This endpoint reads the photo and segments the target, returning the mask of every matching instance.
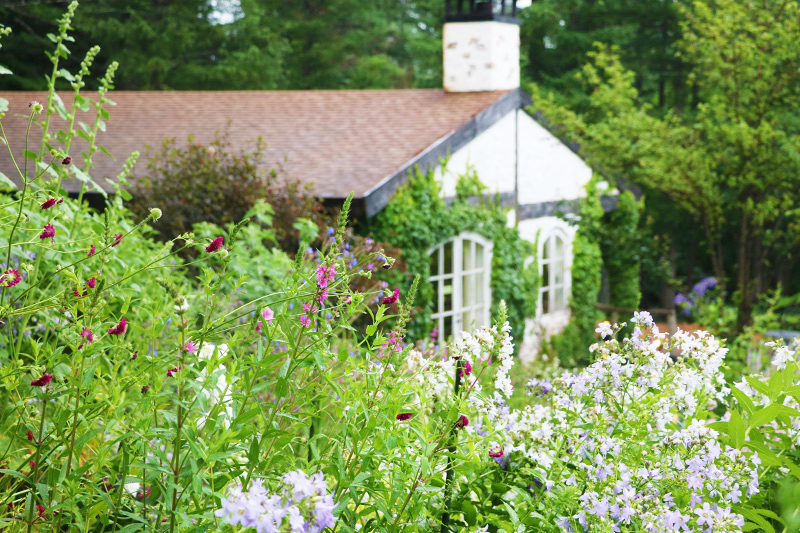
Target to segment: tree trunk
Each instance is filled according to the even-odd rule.
[[[746,213],[743,211],[741,215],[738,248],[738,259],[737,288],[739,295],[739,300],[737,314],[737,330],[741,331],[752,322],[753,298],[753,286],[750,274],[750,264],[753,255],[749,253],[751,247],[750,230]]]

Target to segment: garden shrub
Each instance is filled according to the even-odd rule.
[[[603,265],[607,270],[609,278],[610,298],[609,303],[614,306],[638,310],[641,298],[640,277],[642,258],[642,250],[639,223],[644,204],[642,200],[638,202],[631,191],[623,191],[619,194],[616,208],[606,215],[606,219],[603,225],[602,251],[603,257]]]
[[[460,182],[459,190],[462,194],[449,207],[442,198],[433,168],[424,173],[415,168],[408,176],[408,182],[397,190],[385,209],[364,225],[362,231],[372,233],[378,241],[391,243],[407,266],[407,273],[389,270],[383,277],[393,286],[408,287],[413,275],[419,275],[426,281],[430,274],[429,249],[465,231],[476,232],[494,243],[491,268],[492,314],[496,314],[498,302],[506,301],[513,336],[520,344],[524,337],[525,319],[535,316],[535,307],[531,303],[538,296],[538,269],[535,264],[522,269],[527,257],[536,256],[530,243],[521,238],[516,228],[508,227],[505,213],[498,203],[482,199],[478,206],[467,201],[482,190],[478,177],[473,173]],[[435,326],[431,320],[433,289],[429,283],[421,283],[417,300],[417,312],[409,328],[409,339],[425,339]]]

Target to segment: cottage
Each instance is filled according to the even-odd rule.
[[[537,318],[527,325],[529,354],[538,332],[548,334],[563,328],[569,318],[571,247],[575,229],[555,215],[557,211],[573,211],[593,171],[570,147],[557,140],[529,109],[529,97],[520,89],[519,28],[513,0],[470,2],[448,1],[443,34],[444,90],[285,91],[209,92],[114,92],[111,96],[115,102],[100,141],[119,160],[96,154],[88,195],[112,190],[107,180],[120,172],[125,155],[159,145],[164,137],[186,140],[191,133],[201,143],[212,139],[216,131],[228,131],[233,146],[244,148],[260,135],[268,144],[265,161],[271,168],[279,164],[287,176],[314,185],[315,193],[329,202],[340,202],[353,190],[355,194],[354,215],[369,218],[382,210],[415,165],[424,168],[435,167],[445,199],[455,196],[456,177],[473,168],[493,195],[498,195],[508,210],[508,224],[516,224],[522,237],[538,244],[541,281]],[[489,322],[489,283],[492,243],[474,234],[462,234],[429,251],[435,267],[430,282],[440,285],[433,316],[443,330],[458,331],[466,315],[476,324]],[[11,111],[4,121],[9,138],[19,143],[25,137],[26,117],[13,113],[43,95],[32,93],[0,93],[10,104]],[[12,177],[10,158],[0,153],[0,171]],[[88,149],[81,139],[69,150],[72,155]],[[78,191],[82,181],[64,183],[69,193]],[[72,107],[71,97],[62,94],[66,110]],[[443,157],[450,157],[445,171],[438,164]],[[141,171],[146,163],[141,160],[136,168]],[[446,306],[444,293],[452,291]]]

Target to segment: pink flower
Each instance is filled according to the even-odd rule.
[[[493,458],[499,458],[503,456],[504,454],[504,447],[501,445],[499,445],[494,447],[489,450],[488,455]]]
[[[261,334],[263,330],[263,326],[260,320],[258,320],[256,325],[255,330],[256,333]]]
[[[117,246],[121,241],[123,237],[123,234],[115,234],[114,237],[114,242],[110,245],[113,247]]]
[[[41,209],[45,210],[50,208],[54,206],[57,202],[55,198],[49,198],[49,199],[42,203],[41,205]]]
[[[93,277],[88,280],[87,279],[86,285],[91,288],[94,289],[96,288],[96,277]]]
[[[224,237],[220,236],[216,238],[205,248],[206,252],[211,253],[215,252],[221,249],[224,242]]]
[[[269,307],[265,307],[261,314],[263,318],[267,324],[271,324],[273,319],[274,319],[274,311]]]
[[[469,361],[465,360],[459,370],[459,376],[462,377],[469,376],[472,372],[472,366]]]
[[[401,413],[396,416],[397,421],[406,421],[413,417],[413,413]]]
[[[39,238],[43,240],[51,237],[51,241],[54,242],[55,230],[54,225],[50,224],[45,225],[43,230],[39,237]]]
[[[197,351],[198,347],[193,341],[187,341],[184,345],[183,349],[188,353],[194,353]]]
[[[469,424],[469,419],[463,414],[459,416],[459,418],[456,423],[456,427],[460,428],[464,428],[468,426]]]
[[[393,291],[392,295],[386,297],[382,300],[382,304],[387,305],[391,305],[397,302],[399,298],[400,290],[401,289],[397,288]]]
[[[84,338],[85,338],[87,343],[92,343],[94,339],[93,337],[93,333],[89,330],[87,328],[83,327],[80,336]]]
[[[51,381],[53,377],[51,374],[43,374],[40,378],[35,380],[31,381],[31,386],[42,387],[46,387]]]
[[[303,305],[303,311],[306,313],[315,313],[318,309],[316,304],[312,302],[308,302],[304,304]]]
[[[304,315],[301,315],[300,321],[301,325],[305,327],[309,327],[311,326],[311,322],[307,315],[303,314]]]
[[[126,332],[127,328],[127,323],[126,318],[122,317],[116,326],[108,329],[108,334],[117,336],[122,335]]]
[[[87,257],[91,257],[92,256],[96,253],[96,249],[94,245],[90,245],[90,249],[87,254]]]
[[[21,273],[17,270],[12,268],[7,268],[0,277],[0,287],[12,287],[16,285],[21,281],[22,277]]]

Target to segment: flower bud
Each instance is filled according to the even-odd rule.
[[[151,217],[153,221],[156,221],[160,219],[162,215],[162,210],[158,208],[150,208],[149,212]]]

